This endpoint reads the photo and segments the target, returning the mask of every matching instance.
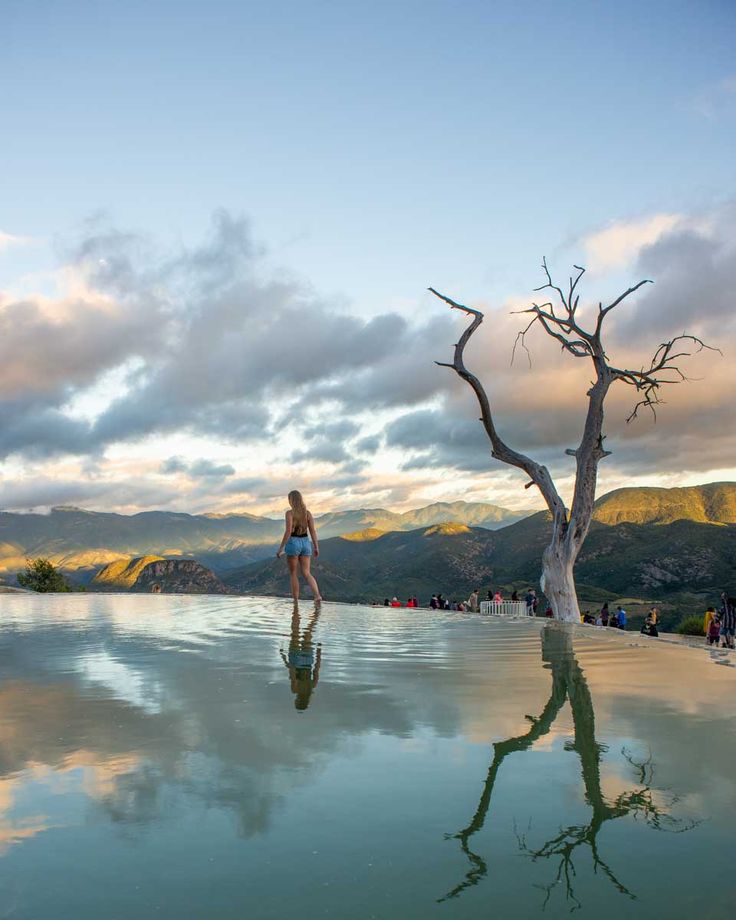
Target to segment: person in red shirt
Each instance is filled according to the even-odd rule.
[[[399,601],[397,597],[393,597],[392,601],[391,602],[391,607],[395,608],[399,608],[403,606],[402,605],[400,601]]]

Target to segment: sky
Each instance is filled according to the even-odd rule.
[[[609,317],[606,342],[618,365],[641,367],[661,341],[687,329],[722,349],[696,356],[684,367],[691,380],[671,389],[657,418],[624,423],[634,395],[620,383],[609,400],[600,492],[625,485],[682,485],[736,478],[734,415],[736,164],[736,9],[731,2],[371,2],[39,2],[1,1],[0,83],[0,508],[18,511],[69,503],[99,510],[279,511],[289,488],[300,487],[316,511],[382,506],[400,510],[438,500],[489,501],[515,509],[541,506],[521,473],[492,461],[470,390],[433,361],[449,359],[463,320],[425,290],[430,285],[485,312],[485,322],[468,350],[468,361],[486,383],[505,439],[548,465],[566,495],[572,486],[572,460],[563,453],[580,438],[590,369],[538,336],[530,338],[532,361],[510,357],[522,310],[536,297],[542,256],[564,283],[574,264],[585,265],[581,316],[645,276],[654,281]]]

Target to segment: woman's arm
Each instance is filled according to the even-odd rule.
[[[319,556],[319,548],[317,536],[313,518],[311,512],[308,512],[308,528],[309,532],[313,545],[313,552],[315,557]]]
[[[285,545],[291,535],[292,527],[292,513],[290,509],[285,515],[285,529],[282,537],[281,542],[276,554],[277,558],[280,558],[283,554]]]

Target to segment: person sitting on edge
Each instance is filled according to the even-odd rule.
[[[400,601],[399,601],[397,597],[393,597],[392,601],[390,606],[393,608],[400,608],[402,605]]]
[[[390,602],[388,598],[385,598],[383,604],[383,606],[387,607],[390,606]]]
[[[656,622],[652,617],[651,612],[647,617],[641,629],[641,634],[643,634],[652,637],[658,637],[658,630]]]
[[[608,624],[610,628],[619,628],[619,622],[618,613],[614,612],[611,616],[609,620],[609,624]]]
[[[545,611],[544,617],[548,618],[552,618],[554,617],[554,613],[552,607],[548,606]]]
[[[431,597],[429,605],[431,609],[437,609],[438,605],[437,596],[438,595],[434,594]]]

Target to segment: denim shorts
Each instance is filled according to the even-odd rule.
[[[310,538],[306,536],[305,537],[291,536],[285,545],[285,553],[287,557],[312,556],[312,546]]]

